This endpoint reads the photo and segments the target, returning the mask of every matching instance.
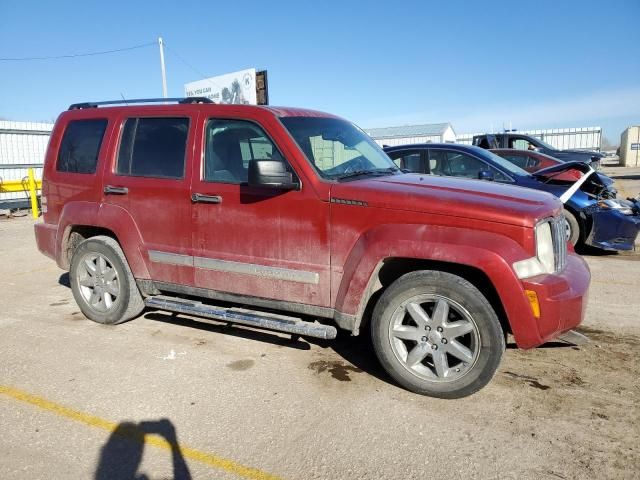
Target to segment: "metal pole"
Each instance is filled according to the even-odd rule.
[[[31,206],[32,216],[35,220],[39,217],[39,213],[37,201],[36,184],[34,172],[34,168],[28,168],[28,186]]]
[[[158,37],[158,41],[160,54],[160,59],[162,79],[162,86],[163,98],[167,98],[167,87],[166,74],[164,56],[163,40],[162,37]]]

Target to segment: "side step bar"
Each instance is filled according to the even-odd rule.
[[[584,345],[589,342],[588,337],[574,330],[570,330],[557,337],[557,340],[570,344],[578,346]]]
[[[298,318],[238,308],[227,308],[209,305],[196,301],[162,295],[147,297],[144,302],[147,307],[222,321],[240,324],[258,328],[283,332],[295,335],[325,339],[335,339],[337,334],[336,327],[303,321]]]

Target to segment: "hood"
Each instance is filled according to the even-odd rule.
[[[526,188],[486,181],[415,174],[404,174],[362,179],[334,184],[331,189],[331,197],[336,203],[363,202],[369,207],[410,211],[488,221],[520,226],[533,227],[540,219],[559,214],[562,210],[562,205],[556,197],[548,193]]]
[[[539,179],[541,177],[545,179],[566,171],[573,170],[577,170],[585,174],[593,170],[589,165],[582,162],[574,161],[559,164],[539,170],[533,173],[532,176]],[[611,186],[614,182],[611,178],[603,174],[596,172],[594,172],[592,176],[598,179],[604,187]]]
[[[532,174],[535,179],[545,183],[554,181],[559,178],[560,174],[566,171],[575,170],[582,172],[583,174],[582,178],[572,182],[566,182],[562,183],[567,186],[572,185],[569,189],[575,191],[579,189],[586,193],[594,196],[598,198],[615,198],[618,192],[613,186],[614,181],[609,177],[593,170],[588,164],[582,162],[572,161],[566,163],[555,165],[538,171]],[[563,200],[564,193],[558,196]]]
[[[597,152],[592,152],[581,150],[556,150],[547,152],[547,154],[560,160],[567,161],[575,161],[588,162],[597,161],[601,159],[602,155]]]
[[[571,170],[577,170],[585,174],[591,171],[592,169],[589,165],[583,162],[575,161],[570,161],[568,162],[562,163],[551,166],[537,171],[532,174],[535,177],[548,177],[554,174],[563,172]]]
[[[583,154],[587,155],[591,157],[603,158],[605,156],[600,152],[595,151],[591,150],[573,149],[567,149],[565,150],[561,150],[561,152],[579,154]]]

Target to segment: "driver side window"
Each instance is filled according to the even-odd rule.
[[[248,168],[250,160],[274,160],[284,162],[284,159],[277,148],[262,129],[252,122],[237,120],[210,119],[207,124],[205,135],[206,140],[204,164],[204,181],[241,184],[248,182]]]

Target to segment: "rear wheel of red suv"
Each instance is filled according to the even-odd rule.
[[[499,365],[505,348],[504,334],[499,321],[489,302],[475,286],[463,278],[449,273],[436,271],[416,271],[402,276],[383,293],[374,310],[371,327],[373,344],[377,355],[383,367],[400,385],[416,393],[443,398],[460,398],[476,392],[490,381]]]
[[[136,317],[144,308],[144,303],[122,250],[117,241],[107,236],[96,236],[88,239],[79,244],[72,255],[70,270],[70,281],[73,294],[78,305],[85,316],[93,321],[104,324],[118,324]]]

